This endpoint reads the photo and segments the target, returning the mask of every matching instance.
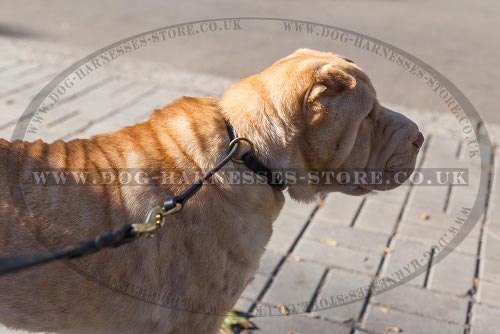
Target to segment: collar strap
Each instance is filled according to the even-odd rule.
[[[245,166],[253,172],[258,175],[264,178],[269,185],[274,188],[280,191],[284,191],[287,187],[286,183],[284,181],[279,173],[275,173],[267,167],[255,157],[252,151],[248,151],[242,155],[240,159]],[[231,141],[232,141],[238,137],[234,128],[228,120],[225,120],[228,133]]]

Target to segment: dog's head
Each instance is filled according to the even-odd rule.
[[[231,121],[239,133],[254,140],[257,150],[256,155],[272,168],[279,170],[290,169],[296,171],[296,176],[306,177],[307,182],[289,182],[289,192],[294,199],[309,200],[318,194],[335,191],[356,195],[364,194],[372,190],[383,190],[392,189],[406,180],[414,169],[417,155],[424,139],[416,124],[404,116],[381,106],[377,100],[375,91],[367,75],[353,62],[334,54],[301,49],[285,58],[280,60],[260,73],[242,80],[230,88],[221,99],[222,110]]]

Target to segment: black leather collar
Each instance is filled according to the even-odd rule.
[[[239,159],[241,159],[246,167],[252,171],[256,174],[265,178],[266,182],[272,187],[280,191],[284,191],[287,187],[286,183],[284,181],[279,173],[273,172],[255,157],[252,151],[248,151],[242,155]],[[228,133],[231,141],[237,138],[237,134],[234,128],[228,120],[225,120]]]

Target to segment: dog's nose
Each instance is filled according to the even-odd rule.
[[[417,136],[417,138],[413,143],[413,145],[420,149],[422,146],[424,142],[424,137],[422,133],[420,131]]]

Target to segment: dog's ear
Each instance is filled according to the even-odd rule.
[[[314,82],[308,91],[304,99],[306,116],[309,122],[311,121],[317,113],[325,109],[326,100],[323,98],[326,98],[342,94],[343,92],[356,86],[356,81],[354,77],[340,69],[337,68],[333,65],[327,64],[317,70],[314,75]]]

